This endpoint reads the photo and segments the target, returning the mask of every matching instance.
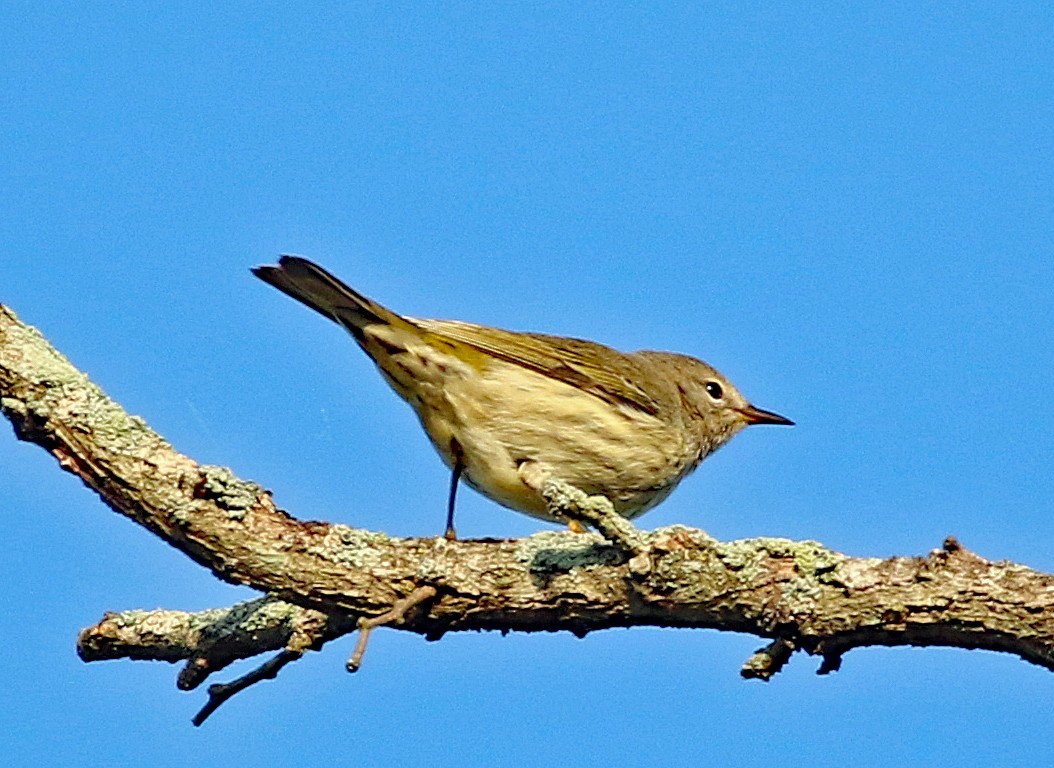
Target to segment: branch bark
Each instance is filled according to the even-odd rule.
[[[268,596],[229,608],[197,613],[161,611],[107,614],[100,623],[81,632],[77,649],[85,660],[124,658],[187,661],[178,685],[189,689],[234,660],[280,649],[293,658],[378,617],[393,616],[393,607],[414,605],[393,626],[438,640],[445,632],[467,630],[570,631],[580,636],[598,629],[644,625],[711,628],[751,633],[771,642],[747,661],[743,676],[768,679],[798,650],[824,657],[820,672],[833,671],[846,651],[862,646],[937,645],[1004,651],[1054,671],[1054,577],[1011,562],[989,562],[949,540],[925,557],[851,558],[813,542],[766,538],[719,543],[700,530],[677,526],[642,533],[597,511],[595,499],[577,499],[565,489],[550,489],[565,515],[589,522],[606,533],[543,532],[520,540],[449,541],[441,537],[402,539],[336,524],[298,520],[276,507],[270,492],[219,467],[199,464],[176,451],[140,419],[125,412],[11,310],[0,305],[0,407],[20,439],[42,446],[116,511],[137,522],[226,581],[252,586]]]

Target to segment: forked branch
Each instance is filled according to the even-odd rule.
[[[846,651],[862,646],[937,645],[1007,651],[1048,669],[1054,669],[1054,577],[1014,563],[986,561],[950,540],[925,557],[851,558],[814,543],[765,538],[720,543],[698,530],[679,526],[641,533],[565,487],[547,488],[552,503],[565,504],[566,516],[597,526],[606,535],[547,532],[513,541],[449,541],[443,538],[399,539],[342,525],[299,521],[276,507],[269,492],[221,467],[202,465],[177,452],[138,418],[127,414],[10,310],[0,306],[0,406],[20,438],[46,448],[65,470],[77,475],[110,507],[138,523],[226,581],[255,587],[269,596],[231,608],[194,614],[166,611],[112,613],[80,635],[79,651],[85,660],[121,657],[188,661],[179,685],[191,688],[232,660],[279,650],[262,678],[308,649],[362,626],[385,623],[435,639],[449,631],[484,629],[531,631],[567,630],[582,635],[597,629],[642,625],[711,628],[751,633],[773,642],[750,658],[743,675],[768,679],[798,650],[824,657],[821,671],[833,671]]]

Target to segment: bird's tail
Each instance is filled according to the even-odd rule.
[[[256,276],[288,295],[343,326],[363,343],[363,328],[369,325],[382,324],[399,327],[411,325],[409,321],[378,303],[352,289],[321,267],[306,259],[294,256],[285,255],[280,258],[278,266],[262,266],[251,269]]]

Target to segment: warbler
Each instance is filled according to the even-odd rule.
[[[788,418],[753,406],[730,381],[707,363],[689,356],[659,351],[622,352],[588,340],[505,330],[458,321],[414,318],[397,314],[346,285],[321,267],[306,259],[286,255],[274,266],[261,266],[251,270],[258,277],[344,327],[372,359],[389,385],[412,407],[441,458],[451,470],[445,536],[456,539],[453,517],[458,482],[462,481],[499,504],[537,518],[556,522],[540,492],[547,480],[560,480],[586,493],[607,496],[617,512],[632,519],[655,507],[705,458],[749,424],[793,425]]]

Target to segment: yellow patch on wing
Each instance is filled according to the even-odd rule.
[[[638,367],[629,356],[610,348],[590,341],[531,333],[518,333],[457,321],[407,319],[427,332],[430,341],[452,345],[451,353],[477,367],[480,362],[471,351],[503,360],[568,384],[613,404],[630,406],[647,414],[655,415],[660,411],[657,403],[634,379],[640,379]]]

